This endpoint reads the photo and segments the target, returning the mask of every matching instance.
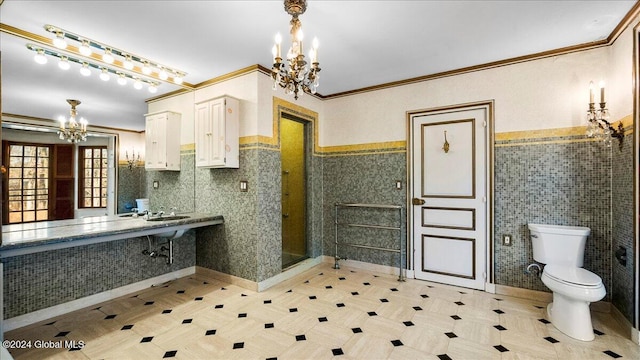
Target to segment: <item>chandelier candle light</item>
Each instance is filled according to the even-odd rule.
[[[87,129],[87,121],[83,118],[76,122],[77,114],[76,107],[82,103],[78,100],[66,99],[70,106],[71,104],[70,117],[68,121],[62,116],[59,118],[60,126],[58,133],[60,140],[66,140],[71,143],[76,143],[80,141],[86,141]]]
[[[612,139],[610,138],[617,138],[619,141],[619,147],[622,148],[624,135],[623,124],[620,122],[616,130],[609,122],[610,115],[608,110],[606,109],[605,94],[605,85],[604,81],[600,81],[600,98],[599,109],[595,109],[594,94],[594,84],[592,80],[589,85],[589,109],[587,113],[588,127],[587,125],[586,133],[587,137],[594,138],[597,140],[603,141],[607,147],[611,147]]]
[[[319,74],[320,70],[318,59],[318,39],[314,38],[309,56],[312,66],[308,67],[304,56],[303,47],[303,34],[300,21],[297,17],[306,11],[306,0],[284,0],[284,7],[286,12],[292,16],[290,35],[291,33],[292,44],[287,53],[287,60],[289,68],[282,62],[281,51],[281,45],[282,37],[278,33],[275,38],[275,44],[271,51],[274,58],[274,63],[271,74],[274,81],[273,89],[276,90],[278,85],[285,89],[285,93],[291,95],[297,100],[299,96],[298,94],[300,90],[307,93],[315,94],[318,86]]]

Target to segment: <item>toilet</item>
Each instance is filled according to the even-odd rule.
[[[553,302],[547,306],[547,314],[552,324],[559,330],[570,337],[584,341],[592,341],[595,337],[591,320],[589,304],[602,299],[606,294],[605,288],[599,276],[583,268],[584,252],[586,240],[590,233],[590,229],[586,227],[581,227],[537,224],[527,224],[531,234],[534,260],[545,265],[541,277],[542,282],[553,292]]]

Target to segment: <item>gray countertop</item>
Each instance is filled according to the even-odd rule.
[[[222,216],[202,213],[184,213],[188,218],[183,219],[160,221],[148,221],[141,218],[113,216],[103,216],[45,222],[28,223],[2,226],[2,242],[0,246],[0,254],[1,258],[54,249],[85,245],[94,243],[155,234],[176,230],[181,230],[213,225],[222,224],[224,221]]]

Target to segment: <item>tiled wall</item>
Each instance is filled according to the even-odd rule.
[[[240,169],[196,169],[196,211],[223,214],[225,219],[225,224],[214,229],[199,231],[197,245],[197,265],[258,282],[279,274],[282,269],[282,259],[281,228],[282,224],[281,203],[281,180],[280,153],[276,147],[254,144],[250,144],[243,147],[240,152]],[[321,256],[322,227],[321,210],[321,193],[318,189],[322,188],[321,163],[318,157],[312,156],[308,176],[311,197],[308,204],[308,246],[310,257]],[[248,181],[248,192],[240,192],[239,186],[240,179]]]
[[[195,265],[195,230],[187,231],[181,238],[174,241],[174,264],[167,265],[164,258],[151,258],[142,254],[143,250],[149,248],[147,237],[133,238],[12,257],[3,260],[4,272],[4,315],[6,319],[67,302],[116,288]]]
[[[611,203],[610,193],[611,185],[611,151],[599,142],[584,141],[584,135],[520,139],[497,141],[495,149],[495,172],[494,249],[495,283],[520,288],[548,291],[539,278],[525,272],[527,265],[534,262],[527,223],[586,226],[592,230],[586,244],[584,267],[600,276],[608,290],[606,300],[611,300],[611,219],[610,215]],[[501,245],[501,234],[513,234],[513,245],[509,247]]]
[[[242,150],[240,154],[240,162],[239,169],[215,169],[199,168],[195,170],[196,195],[195,202],[195,208],[197,212],[220,214],[224,216],[225,222],[223,226],[218,226],[214,229],[198,232],[197,251],[197,265],[225,273],[251,280],[257,279],[257,245],[258,231],[262,231],[257,227],[258,174],[259,150]],[[240,192],[239,184],[240,180],[248,180],[248,192]]]
[[[637,280],[634,282],[635,255],[634,238],[634,206],[633,177],[634,173],[633,152],[633,134],[629,125],[621,150],[617,145],[617,140],[614,140],[614,147],[612,151],[612,221],[613,225],[611,254],[612,280],[612,303],[632,324],[634,311],[634,283],[637,287]],[[627,259],[626,266],[621,265],[615,258],[613,254],[621,246],[627,248]]]
[[[118,168],[118,183],[117,214],[131,212],[131,208],[136,207],[136,199],[144,198],[147,191],[146,188],[146,172],[144,167],[134,167],[130,169],[125,165],[120,165]]]
[[[150,207],[153,212],[159,211],[161,207],[164,207],[164,211],[168,213],[170,208],[176,207],[178,212],[193,212],[195,208],[194,206],[195,186],[194,182],[195,160],[195,153],[192,147],[181,150],[181,156],[180,171],[147,171],[145,176],[146,180],[146,191],[149,199]],[[154,180],[158,182],[158,188],[154,190],[153,185]]]
[[[348,223],[396,226],[400,225],[402,239],[406,242],[406,153],[381,151],[361,153],[357,152],[327,155],[323,159],[324,189],[323,193],[324,225],[323,237],[324,243],[324,255],[335,256],[335,203],[360,203],[402,206],[402,219],[395,210],[377,210],[355,208],[339,209],[339,223]],[[373,229],[338,225],[338,244],[347,243],[393,249],[399,249],[399,232],[394,230]],[[338,255],[342,258],[396,267],[399,263],[399,253],[338,245]],[[396,183],[399,179],[402,183],[402,189],[396,189]]]

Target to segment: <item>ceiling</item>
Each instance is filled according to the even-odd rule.
[[[307,12],[300,16],[306,39],[318,38],[321,73],[319,93],[326,96],[377,85],[440,73],[553,50],[606,40],[634,6],[636,1],[391,1],[308,0]],[[44,24],[50,24],[100,42],[187,72],[184,83],[195,84],[256,64],[271,68],[273,39],[277,31],[283,35],[283,52],[288,48],[289,16],[284,10],[283,1],[151,1],[51,1],[0,0],[0,23],[51,39],[53,35],[44,30]],[[81,100],[78,112],[92,124],[123,129],[144,130],[145,99],[180,89],[175,85],[163,82],[156,95],[127,86],[119,86],[114,79],[107,82],[100,81],[96,72],[87,78],[80,75],[76,63],[67,72],[57,68],[57,59],[51,57],[45,66],[33,62],[34,53],[26,48],[26,43],[34,43],[3,31],[0,36],[2,74],[2,112],[47,119],[68,115],[69,107],[65,100],[71,98]]]

